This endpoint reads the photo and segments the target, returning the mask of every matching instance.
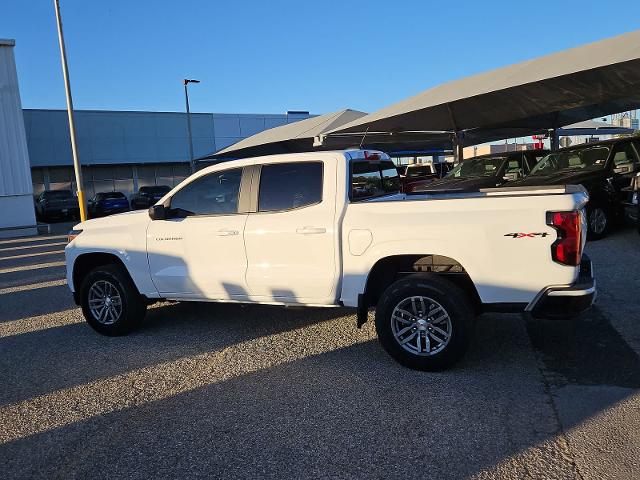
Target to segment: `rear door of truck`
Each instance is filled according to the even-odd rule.
[[[259,169],[254,178],[252,190],[257,191],[255,211],[248,216],[244,234],[247,259],[246,281],[251,298],[262,301],[301,303],[327,303],[331,297],[335,297],[338,272],[336,253],[336,161],[324,154],[316,159],[306,156],[284,162],[257,165]]]

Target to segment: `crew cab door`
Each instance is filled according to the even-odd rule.
[[[241,167],[206,174],[190,182],[173,195],[169,201],[166,219],[152,221],[147,231],[147,251],[151,278],[159,293],[171,297],[189,297],[209,299],[246,299],[245,275],[246,271],[246,258],[243,239],[243,231],[247,217],[246,210],[242,206],[243,185],[247,184],[244,195],[248,195],[249,187]]]
[[[336,204],[336,161],[323,161],[302,160],[258,166],[254,177],[252,198],[255,203],[247,219],[245,230],[245,242],[248,262],[246,280],[252,299],[262,301],[313,303],[326,303],[331,296],[335,296],[337,273],[336,250],[337,234],[335,230]]]

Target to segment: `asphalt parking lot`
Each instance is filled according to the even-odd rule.
[[[142,329],[127,337],[107,338],[94,333],[84,322],[64,283],[64,236],[52,235],[0,242],[0,478],[478,478],[639,478],[640,454],[640,236],[628,228],[586,247],[594,262],[600,292],[594,310],[575,321],[525,321],[518,316],[493,314],[479,318],[475,343],[464,361],[448,372],[430,374],[406,370],[391,360],[377,343],[371,322],[357,331],[353,313],[346,310],[308,310],[253,306],[162,303],[151,307]]]

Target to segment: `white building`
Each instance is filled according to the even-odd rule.
[[[15,40],[0,40],[0,113],[0,181],[0,237],[10,237],[36,234],[37,230],[34,209],[32,184],[29,159],[23,114],[19,92],[15,61],[13,49]]]

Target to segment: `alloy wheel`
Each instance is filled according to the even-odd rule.
[[[391,327],[395,339],[402,348],[415,355],[424,356],[434,355],[442,351],[449,343],[452,333],[452,323],[449,315],[442,305],[429,297],[421,296],[411,296],[400,301],[393,310],[391,317]]]
[[[123,310],[122,299],[116,287],[108,281],[104,280],[99,280],[94,283],[89,290],[88,301],[90,311],[95,320],[104,325],[110,325],[116,322],[120,319]]]

